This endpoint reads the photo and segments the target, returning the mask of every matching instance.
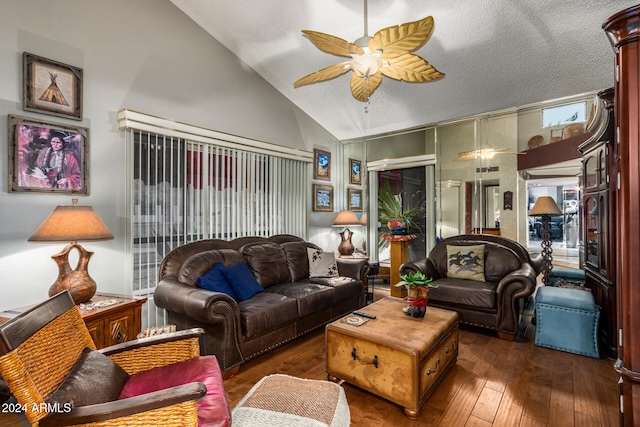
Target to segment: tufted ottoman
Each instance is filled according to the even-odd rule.
[[[537,291],[535,299],[536,305],[536,326],[535,341],[536,345],[592,357],[599,358],[598,341],[598,326],[600,313],[591,293],[578,290],[561,288],[550,286],[542,286]]]
[[[232,411],[232,427],[239,427],[338,427],[350,425],[350,413],[344,390],[337,384],[327,381],[303,379],[280,374],[274,374],[265,377],[255,384]]]

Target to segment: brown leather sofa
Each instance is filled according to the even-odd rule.
[[[515,241],[492,235],[471,234],[450,237],[441,241],[431,251],[426,259],[404,263],[401,267],[400,274],[422,271],[427,277],[431,277],[438,288],[430,290],[428,305],[455,311],[459,313],[461,323],[495,330],[501,338],[513,340],[517,331],[520,317],[526,298],[532,295],[536,287],[536,278],[542,267],[542,259],[538,257],[532,260],[525,248]],[[484,282],[457,278],[448,277],[447,246],[473,246],[484,245]]]
[[[154,294],[155,304],[168,312],[168,321],[179,329],[202,328],[205,332],[200,342],[201,354],[214,354],[225,372],[257,356],[277,347],[363,306],[365,296],[363,282],[369,270],[366,260],[343,260],[336,258],[339,277],[326,277],[310,278],[307,248],[320,248],[298,237],[289,235],[277,235],[270,237],[244,237],[229,241],[215,239],[192,242],[172,250],[161,263],[158,284]],[[195,281],[219,261],[226,267],[242,262],[246,263],[264,291],[244,301],[237,301],[226,294],[207,290],[199,287]]]

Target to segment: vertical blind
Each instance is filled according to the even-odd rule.
[[[289,158],[260,149],[213,138],[205,141],[197,141],[181,133],[169,132],[159,126],[152,126],[145,130],[128,128],[125,132],[131,167],[131,252],[133,279],[131,293],[148,297],[143,320],[146,327],[166,323],[164,312],[154,307],[152,295],[156,285],[159,264],[167,253],[174,248],[192,241],[213,238],[229,240],[238,237],[255,235],[264,237],[282,233],[294,234],[306,238],[307,224],[308,165],[312,156],[290,150]]]

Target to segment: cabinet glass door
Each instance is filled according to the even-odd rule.
[[[586,262],[599,269],[599,238],[600,230],[599,205],[599,201],[596,195],[590,195],[585,197],[585,202],[584,206],[585,212],[585,237],[586,243],[585,247],[586,251]]]

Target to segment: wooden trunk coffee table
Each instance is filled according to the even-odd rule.
[[[458,313],[429,306],[424,318],[415,319],[404,314],[401,309],[407,305],[402,298],[388,297],[360,309],[377,317],[359,326],[343,322],[349,316],[326,325],[327,373],[331,381],[343,380],[402,406],[407,417],[411,419],[417,418],[420,408],[457,360],[458,350]]]

